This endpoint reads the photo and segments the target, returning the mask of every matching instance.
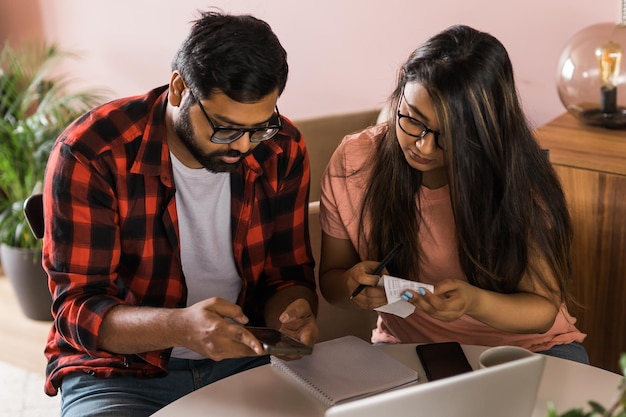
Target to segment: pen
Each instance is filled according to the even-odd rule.
[[[376,268],[372,273],[374,275],[379,275],[382,271],[400,250],[402,246],[402,243],[399,243],[390,251],[384,259],[380,262]],[[368,285],[360,284],[353,292],[350,297],[351,300],[358,295]]]

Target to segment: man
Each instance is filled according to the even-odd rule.
[[[304,140],[290,121],[280,116],[276,103],[285,86],[288,72],[286,53],[268,24],[252,17],[206,12],[197,20],[173,60],[170,83],[140,96],[121,99],[96,108],[73,123],[58,139],[49,160],[44,187],[45,234],[43,264],[49,275],[55,321],[45,350],[48,359],[46,391],[50,396],[62,391],[62,416],[147,416],[188,392],[237,372],[269,362],[260,343],[242,325],[270,325],[312,346],[318,332],[315,317],[317,302],[307,224],[309,165]]]

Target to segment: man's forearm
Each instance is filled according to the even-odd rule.
[[[151,351],[166,349],[178,344],[176,333],[180,328],[176,325],[177,309],[146,307],[140,307],[120,305],[112,309],[105,316],[99,332],[99,348],[110,352],[124,354],[134,354]]]

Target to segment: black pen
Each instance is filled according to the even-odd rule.
[[[395,256],[400,250],[402,246],[402,243],[400,243],[395,246],[379,264],[376,268],[372,273],[374,275],[379,275],[382,271],[387,265]],[[350,297],[351,300],[358,295],[368,285],[360,284],[353,292]]]

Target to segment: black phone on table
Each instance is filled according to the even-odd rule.
[[[430,381],[436,380],[472,371],[473,370],[466,357],[460,344],[456,342],[441,342],[437,343],[420,344],[416,346],[416,352],[426,374],[427,379]]]
[[[313,348],[304,344],[296,339],[289,336],[275,329],[264,327],[244,327],[249,331],[257,338],[262,345],[266,354],[281,355],[308,355],[312,353]]]

